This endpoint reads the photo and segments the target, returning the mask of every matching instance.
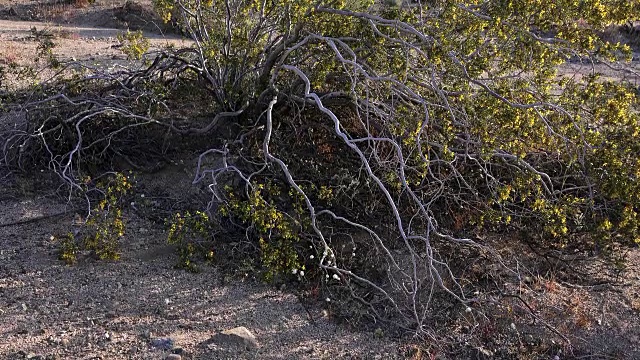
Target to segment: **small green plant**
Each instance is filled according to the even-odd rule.
[[[203,258],[207,261],[212,261],[215,253],[209,246],[212,230],[210,220],[208,215],[200,210],[192,213],[188,211],[183,214],[177,212],[167,223],[169,229],[167,239],[169,244],[176,245],[179,258],[176,268],[181,268],[193,272],[199,271],[196,264],[199,258]]]
[[[53,41],[54,35],[50,31],[46,30],[39,30],[35,27],[31,27],[31,37],[38,43],[37,50],[37,55],[34,62],[37,62],[41,59],[46,59],[47,63],[51,68],[55,69],[61,66],[60,62],[56,55],[53,53],[53,49],[58,45]]]
[[[126,176],[121,173],[116,173],[99,184],[100,188],[104,189],[104,198],[99,202],[92,215],[87,222],[86,226],[90,228],[89,235],[85,238],[84,243],[85,249],[93,251],[97,255],[100,260],[116,260],[120,259],[120,253],[118,252],[119,240],[124,236],[125,224],[122,215],[122,206],[123,198],[128,194],[131,189],[131,184]]]
[[[77,262],[77,258],[78,246],[74,235],[72,232],[68,232],[68,233],[58,238],[52,235],[52,240],[59,242],[59,259],[63,261],[68,265],[72,265]]]
[[[265,270],[264,277],[266,281],[272,281],[276,276],[294,274],[306,268],[300,259],[305,257],[299,255],[299,250],[301,240],[299,234],[301,228],[307,219],[303,217],[302,200],[297,197],[295,193],[289,191],[289,196],[293,210],[291,215],[283,211],[278,210],[274,204],[270,203],[267,199],[280,196],[282,193],[279,187],[271,183],[256,185],[245,201],[233,193],[229,187],[226,188],[228,198],[228,202],[220,208],[220,215],[225,216],[231,216],[236,217],[253,229],[257,238],[261,254],[261,263]]]
[[[144,37],[142,31],[134,31],[136,32],[127,31],[126,33],[122,33],[117,36],[118,39],[122,45],[121,50],[130,60],[140,60],[142,56],[150,47],[150,43],[148,39]]]
[[[115,173],[98,183],[97,187],[103,193],[103,197],[92,211],[89,218],[82,226],[81,230],[77,232],[78,236],[71,232],[59,237],[59,258],[69,265],[74,264],[77,260],[77,251],[88,251],[101,260],[120,260],[119,242],[125,233],[125,221],[123,217],[122,208],[125,196],[130,192],[132,186],[127,176],[121,173]],[[86,178],[84,183],[89,183],[91,178]]]
[[[131,184],[123,173],[116,173],[98,186],[104,189],[104,198],[99,202],[92,215],[85,225],[90,228],[90,234],[84,239],[84,248],[93,251],[102,260],[117,260],[121,257],[118,251],[119,245],[119,239],[123,237],[125,232],[125,225],[122,214],[122,200],[128,194],[131,189]]]

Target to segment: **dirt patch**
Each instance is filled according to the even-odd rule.
[[[173,30],[170,25],[166,25],[153,10],[151,1],[96,1],[92,3],[88,1],[52,1],[14,1],[0,2],[0,19],[16,21],[32,21],[52,23],[70,26],[80,26],[98,28],[105,28],[128,29],[132,31],[142,30],[149,33],[164,34],[172,33]]]
[[[243,358],[276,359],[307,358],[337,358],[351,354],[369,358],[384,354],[384,358],[400,358],[397,342],[375,338],[372,333],[352,332],[335,324],[320,308],[310,309],[313,320],[295,295],[268,287],[250,280],[227,282],[214,267],[203,268],[203,273],[195,274],[173,269],[176,261],[174,251],[165,244],[163,230],[156,225],[134,216],[130,218],[129,231],[123,244],[123,260],[115,263],[97,262],[90,258],[83,258],[75,267],[69,267],[57,260],[56,244],[50,240],[51,233],[64,232],[74,218],[70,215],[0,228],[0,358],[7,359],[21,359],[26,357],[81,359],[95,358],[162,359],[171,350],[180,352],[183,359]],[[245,326],[255,334],[261,346],[257,349],[249,351],[210,346],[208,340],[218,332],[238,326]],[[60,203],[5,203],[2,209],[9,209],[21,219],[46,216],[42,209],[65,208]],[[168,348],[158,345],[159,339],[168,339],[173,343]],[[3,216],[2,222],[16,220]]]

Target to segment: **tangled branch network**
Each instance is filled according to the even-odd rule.
[[[306,276],[321,280],[330,298],[363,307],[363,315],[424,334],[429,331],[436,303],[453,302],[466,306],[477,301],[473,281],[463,277],[465,257],[472,253],[505,267],[508,274],[519,277],[518,271],[508,269],[498,253],[478,237],[477,228],[524,230],[564,241],[587,231],[638,233],[638,185],[633,180],[640,165],[632,155],[640,151],[631,140],[638,129],[636,105],[625,84],[604,83],[595,76],[562,80],[555,71],[571,57],[594,59],[606,51],[615,58],[624,48],[589,50],[573,31],[566,38],[546,37],[544,29],[548,22],[520,14],[533,9],[508,10],[489,1],[477,6],[454,1],[431,7],[421,3],[397,8],[366,1],[342,2],[322,1],[273,2],[157,0],[158,11],[177,23],[193,41],[192,48],[157,50],[141,68],[107,72],[83,65],[86,75],[71,82],[52,83],[40,100],[27,102],[28,125],[11,133],[4,145],[4,163],[20,165],[44,153],[47,165],[76,193],[84,191],[83,178],[113,157],[123,158],[132,168],[146,170],[139,162],[162,159],[170,142],[193,146],[201,143],[193,185],[205,185],[212,193],[208,209],[211,214],[223,214],[243,228],[249,242],[258,243],[265,263],[289,274],[306,267]],[[620,63],[598,59],[613,71]],[[617,229],[608,218],[625,219]],[[568,19],[552,19],[558,24],[569,24]]]

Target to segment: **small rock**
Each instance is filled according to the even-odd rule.
[[[156,338],[158,339],[154,339],[151,341],[151,345],[156,348],[164,350],[169,350],[173,348],[174,347],[174,343],[173,339],[169,338]]]
[[[258,344],[256,339],[254,335],[245,327],[237,327],[232,329],[226,330],[220,333],[213,336],[210,341],[218,345],[222,346],[226,345],[237,346],[243,346],[247,348],[257,348]]]
[[[181,355],[175,354],[170,354],[164,358],[166,359],[164,360],[180,360],[182,359]]]
[[[526,334],[524,338],[526,344],[533,345],[535,345],[535,339],[533,335],[529,334]]]
[[[166,314],[165,317],[167,320],[176,321],[174,320],[179,320],[181,318],[180,314]]]

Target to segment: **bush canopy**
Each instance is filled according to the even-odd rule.
[[[466,304],[474,301],[475,286],[454,263],[471,254],[484,254],[500,263],[498,252],[482,240],[482,233],[501,232],[521,234],[552,248],[604,251],[640,241],[640,141],[638,89],[619,78],[626,72],[633,52],[627,45],[606,41],[602,34],[608,25],[630,21],[640,0],[443,0],[384,3],[365,0],[342,1],[332,0],[154,0],[156,10],[194,41],[191,47],[150,53],[142,69],[107,73],[96,71],[46,87],[40,100],[28,102],[29,127],[11,136],[5,148],[5,162],[18,166],[25,151],[46,156],[48,166],[75,189],[113,155],[141,160],[153,156],[144,146],[153,146],[165,130],[200,152],[193,184],[206,184],[211,191],[208,214],[242,227],[249,241],[256,245],[267,277],[291,276],[326,285],[329,301],[354,299],[364,314],[419,332],[428,330],[434,299],[439,296]],[[580,66],[583,70],[577,76],[568,65]]]

